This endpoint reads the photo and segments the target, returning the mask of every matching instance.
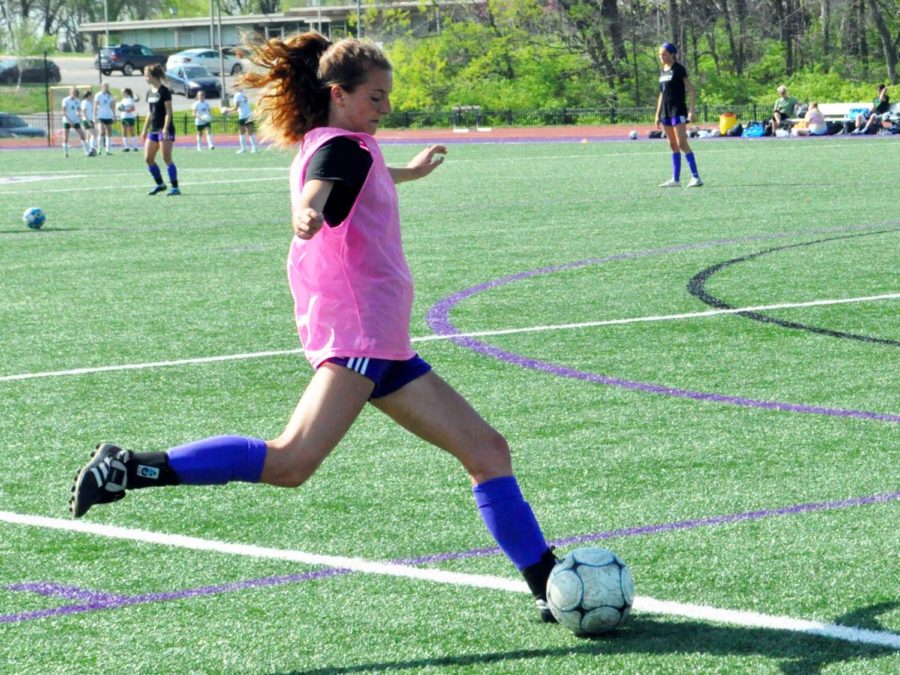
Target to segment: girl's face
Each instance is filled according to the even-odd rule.
[[[663,65],[671,66],[674,62],[674,55],[664,48],[660,48],[659,53],[659,59]]]
[[[351,93],[338,86],[332,87],[329,125],[356,132],[363,132],[371,135],[375,133],[382,117],[391,112],[390,95],[392,88],[392,71],[373,67],[369,70],[367,80],[356,87]]]

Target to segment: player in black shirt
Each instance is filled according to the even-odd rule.
[[[145,66],[145,79],[151,87],[147,95],[149,110],[141,136],[145,144],[145,159],[148,169],[157,184],[148,194],[154,195],[167,190],[160,171],[155,161],[158,150],[162,147],[162,153],[172,187],[167,194],[171,196],[181,194],[178,186],[177,169],[172,159],[172,149],[175,139],[175,129],[173,119],[172,94],[168,87],[164,84],[165,72],[160,64]]]
[[[656,127],[663,126],[670,144],[672,155],[673,177],[659,187],[680,187],[681,153],[684,153],[692,174],[688,187],[698,187],[704,185],[698,174],[695,158],[688,141],[686,123],[695,121],[696,91],[689,79],[686,69],[675,60],[676,46],[666,42],[659,48],[659,56],[662,66],[659,82],[660,93],[656,113]],[[690,98],[690,106],[686,101],[688,94]]]

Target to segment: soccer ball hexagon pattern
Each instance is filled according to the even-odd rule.
[[[626,564],[611,551],[601,548],[582,548],[571,552],[551,571],[547,587],[547,602],[552,613],[559,623],[578,635],[595,635],[609,632],[622,625],[628,617],[634,600],[634,588],[631,573]]]

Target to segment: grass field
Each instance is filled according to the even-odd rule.
[[[631,565],[639,597],[630,623],[612,636],[587,641],[540,621],[513,567],[496,551],[475,510],[466,475],[454,461],[368,410],[312,480],[298,491],[246,484],[144,490],[72,522],[66,513],[71,479],[99,440],[150,451],[225,432],[271,438],[280,432],[311,373],[299,350],[284,267],[289,238],[288,153],[176,150],[183,196],[147,198],[151,181],[138,155],[64,159],[58,150],[0,152],[0,672],[21,673],[811,673],[900,672],[900,213],[896,184],[900,145],[894,140],[852,138],[799,141],[706,141],[695,146],[705,188],[661,191],[670,160],[662,142],[453,145],[445,165],[427,179],[399,186],[406,249],[418,290],[411,326],[417,350],[510,440],[520,482],[548,537],[564,552],[583,543],[611,548]],[[26,230],[20,213],[35,204],[48,213],[43,231]],[[411,145],[388,145],[387,160],[402,164],[417,151]]]

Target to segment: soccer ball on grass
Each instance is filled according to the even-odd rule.
[[[25,210],[22,217],[24,223],[31,229],[40,229],[45,222],[46,216],[42,209],[36,207],[32,207]]]
[[[581,548],[571,552],[553,568],[547,583],[547,603],[553,615],[560,624],[571,630],[577,635],[595,635],[609,632],[622,625],[628,617],[634,600],[634,587],[630,570],[622,560],[609,550],[601,548]]]

